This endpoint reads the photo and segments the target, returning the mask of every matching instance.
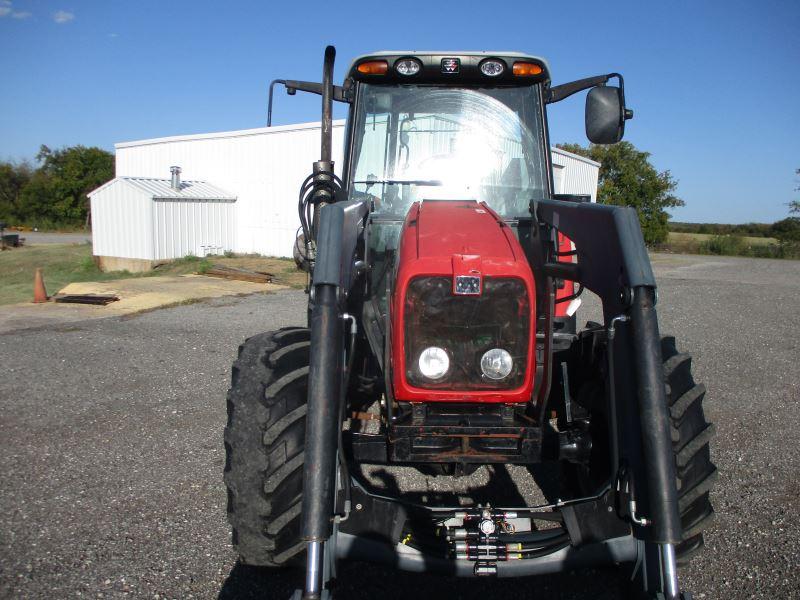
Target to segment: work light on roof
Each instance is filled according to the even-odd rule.
[[[400,75],[407,76],[417,75],[421,68],[420,61],[410,58],[399,59],[395,64],[395,69]]]
[[[489,77],[495,77],[501,75],[505,69],[505,65],[502,61],[494,59],[484,60],[480,65],[480,71],[485,75]]]

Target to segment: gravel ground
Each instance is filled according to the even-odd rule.
[[[0,335],[0,478],[0,596],[11,598],[118,597],[155,598],[284,598],[300,582],[297,574],[268,576],[261,570],[236,566],[224,513],[222,429],[229,364],[241,339],[256,332],[302,322],[306,302],[302,292],[291,291],[233,299],[228,298],[128,317],[73,323]],[[677,335],[680,347],[695,355],[695,376],[709,387],[705,411],[719,429],[712,453],[722,475],[713,497],[718,517],[707,534],[707,553],[681,573],[682,584],[701,598],[800,598],[800,507],[800,458],[793,450],[800,442],[800,370],[800,322],[797,318],[800,262],[658,255],[655,262],[659,282],[662,331]],[[394,572],[377,566],[350,564],[341,569],[344,598],[510,598],[622,598],[623,579],[614,569],[521,580],[459,580]],[[400,474],[400,487],[438,484]],[[487,483],[480,472],[471,486]]]

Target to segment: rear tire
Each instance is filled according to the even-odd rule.
[[[701,384],[696,384],[691,373],[691,356],[677,351],[674,337],[664,337],[661,344],[668,405],[670,409],[672,441],[675,453],[679,507],[683,532],[681,542],[676,547],[677,564],[685,564],[702,549],[704,543],[703,532],[715,517],[709,493],[718,475],[717,469],[711,460],[709,443],[715,432],[715,426],[706,420],[702,404],[706,388]]]
[[[224,479],[228,494],[227,513],[232,529],[232,543],[244,564],[273,567],[286,566],[295,563],[305,546],[301,538],[301,510],[310,335],[307,328],[285,328],[251,337],[239,347],[239,355],[232,368],[231,385],[227,397],[228,422],[224,433],[226,456]]]

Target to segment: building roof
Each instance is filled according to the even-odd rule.
[[[551,146],[551,152],[572,158],[572,159],[592,165],[598,168],[602,166],[601,163],[588,158],[562,149],[555,146]]]
[[[228,131],[173,136],[116,143],[114,149],[119,149],[167,143],[200,140],[219,139],[255,136],[276,133],[320,128],[320,122],[306,123]],[[600,167],[600,163],[579,155],[551,146],[552,152],[573,158],[581,162]],[[343,128],[346,124],[345,119],[333,121],[333,128]]]
[[[169,179],[146,178],[142,177],[117,177],[86,195],[91,197],[106,188],[119,182],[132,186],[154,199],[175,200],[212,200],[235,201],[237,197],[211,184],[201,181],[181,181],[179,190],[173,189]]]
[[[210,139],[216,139],[254,136],[268,134],[274,134],[299,130],[320,129],[320,121],[314,122],[238,130],[162,137],[115,143],[115,149],[119,149],[133,147],[166,143]],[[345,127],[346,119],[333,120],[333,127]]]

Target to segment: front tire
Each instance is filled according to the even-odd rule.
[[[239,355],[232,368],[231,385],[227,397],[228,422],[224,433],[226,456],[224,479],[228,494],[227,513],[232,529],[232,541],[242,563],[259,566],[280,567],[295,563],[306,546],[301,538],[301,512],[310,336],[307,328],[285,328],[251,337],[239,347]]]
[[[678,564],[685,564],[702,549],[704,543],[703,532],[715,517],[709,493],[718,475],[717,469],[711,461],[709,443],[715,433],[715,427],[705,419],[702,403],[705,395],[705,386],[695,383],[691,371],[691,356],[677,351],[674,337],[663,337],[662,342],[662,355],[668,405],[670,409],[671,431],[676,464],[679,508],[683,532],[681,542],[675,547]]]
[[[676,483],[683,538],[675,548],[678,565],[686,564],[704,545],[703,533],[715,515],[708,495],[719,473],[711,461],[709,443],[715,432],[714,425],[706,421],[702,405],[705,394],[705,386],[695,383],[691,371],[691,356],[677,351],[674,337],[666,336],[661,339],[662,360],[667,402],[670,412],[670,426],[677,478]],[[562,464],[566,492],[581,496],[591,494],[609,478],[609,456],[610,448],[608,420],[605,411],[605,384],[601,375],[604,369],[597,369],[592,377],[581,386],[577,400],[591,415],[590,429],[593,437],[593,450],[588,465]]]

